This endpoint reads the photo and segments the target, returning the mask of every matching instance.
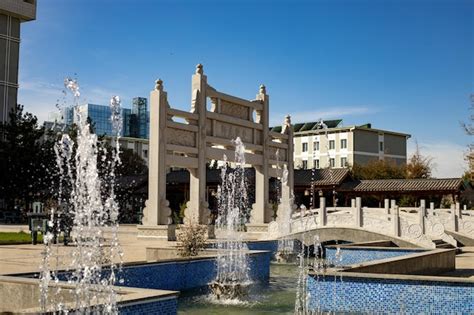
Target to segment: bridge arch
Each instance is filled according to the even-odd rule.
[[[317,228],[303,232],[292,233],[288,236],[297,239],[302,239],[303,233],[306,237],[304,239],[308,240],[312,240],[314,236],[318,235],[320,242],[337,241],[335,240],[355,243],[356,242],[366,242],[383,240],[392,242],[399,247],[420,247],[420,246],[406,240],[392,236],[378,233],[362,229],[345,227],[320,227],[322,228]]]

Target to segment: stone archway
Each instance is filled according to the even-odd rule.
[[[209,225],[209,211],[206,199],[206,161],[211,160],[221,160],[224,154],[233,162],[233,139],[240,137],[246,147],[245,160],[255,168],[255,202],[252,208],[248,232],[266,232],[268,223],[272,220],[273,213],[269,200],[269,177],[281,177],[281,165],[287,170],[288,179],[282,187],[282,200],[290,200],[293,193],[293,138],[290,117],[286,116],[281,133],[269,131],[269,96],[264,85],[260,86],[259,91],[254,100],[248,100],[220,92],[208,84],[200,63],[192,77],[192,97],[191,108],[189,112],[171,108],[161,80],[156,81],[155,89],[150,93],[149,191],[142,223],[139,227],[139,236],[167,238],[171,212],[166,195],[166,171],[168,167],[174,166],[188,169],[190,174],[190,197],[185,214],[187,222],[193,221],[199,224]],[[206,105],[209,99],[212,105],[209,111]],[[175,118],[184,119],[184,122],[176,121]]]

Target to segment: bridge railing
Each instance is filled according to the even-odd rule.
[[[424,247],[435,247],[434,240],[442,240],[455,246],[457,245],[456,240],[445,231],[451,231],[463,234],[474,239],[474,216],[471,211],[461,210],[459,203],[455,204],[449,209],[434,209],[434,205],[430,203],[430,208],[426,208],[426,202],[422,199],[419,207],[398,207],[394,201],[385,200],[383,208],[362,207],[360,197],[353,200],[350,207],[326,207],[325,197],[320,197],[320,207],[315,209],[297,209],[291,216],[290,229],[292,233],[327,227],[347,227],[360,229],[401,238]]]

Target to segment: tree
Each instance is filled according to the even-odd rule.
[[[471,143],[468,147],[468,152],[466,155],[465,159],[467,160],[469,168],[469,179],[471,182],[474,181],[474,144]],[[474,135],[474,124],[473,126],[474,119],[474,115],[470,115],[469,119],[469,123],[462,122],[462,126],[466,133],[467,134],[471,136]],[[471,97],[471,104],[470,111],[474,110],[474,94],[471,94],[470,99]]]
[[[355,179],[363,180],[382,179],[396,179],[405,178],[405,167],[398,165],[394,162],[389,160],[373,160],[366,164],[367,165],[354,164],[351,169],[352,177]]]
[[[430,178],[432,171],[432,158],[428,156],[423,156],[420,152],[419,147],[417,142],[416,145],[416,150],[410,157],[406,167],[406,178],[412,179],[423,178]]]
[[[407,179],[430,178],[432,171],[432,158],[421,154],[417,143],[416,151],[410,156],[406,165],[399,165],[390,160],[374,160],[364,165],[355,164],[351,169],[352,177],[355,179],[363,180],[384,179]]]
[[[140,175],[147,174],[148,170],[146,163],[140,156],[131,149],[121,149],[120,157],[121,163],[118,169],[118,173],[120,176],[135,175]]]
[[[40,140],[44,133],[43,129],[38,127],[38,122],[37,117],[32,114],[27,112],[23,113],[24,107],[18,104],[15,109],[10,112],[8,122],[0,124],[0,130],[4,137],[4,141],[0,142],[0,183],[0,198],[4,200],[8,209],[12,209],[16,206],[20,206],[23,210],[27,210],[31,202],[35,199],[40,198],[51,185],[51,164],[55,161],[51,143],[47,142],[46,144],[42,145]]]

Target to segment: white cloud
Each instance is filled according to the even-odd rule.
[[[328,110],[311,111],[299,112],[295,112],[283,113],[277,114],[270,118],[270,125],[278,125],[282,123],[284,118],[287,114],[290,114],[292,123],[297,123],[315,121],[321,119],[331,119],[340,118],[344,116],[351,116],[372,114],[376,111],[368,107],[359,107],[332,107]]]
[[[38,117],[40,124],[44,121],[50,119],[51,113],[57,113],[58,111],[56,104],[64,105],[65,102],[72,102],[71,97],[64,98],[63,89],[62,84],[54,84],[42,81],[43,80],[30,80],[28,81],[20,82],[20,86],[18,94],[18,102],[25,106],[25,110],[32,113]],[[96,104],[108,104],[111,96],[119,94],[126,104],[129,99],[127,96],[105,88],[95,86],[91,87],[86,85],[81,87],[81,96],[80,103],[84,103],[88,102]]]
[[[442,178],[448,178],[461,177],[467,168],[467,163],[464,158],[467,148],[468,147],[457,144],[448,142],[419,142],[418,145],[420,152],[423,156],[430,156],[433,160],[433,177]],[[408,157],[416,150],[416,142],[411,140],[408,144]]]
[[[25,110],[32,113],[38,117],[40,123],[48,119],[49,113],[57,111],[55,105],[62,96],[62,86],[39,81],[26,81],[24,82],[20,82],[20,87],[18,93],[18,103],[19,103],[25,106]]]

